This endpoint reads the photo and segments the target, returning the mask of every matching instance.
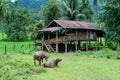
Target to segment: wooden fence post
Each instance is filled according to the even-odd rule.
[[[22,44],[21,47],[21,49],[25,46]]]
[[[5,44],[5,56],[7,53],[7,46]]]
[[[31,46],[31,45],[30,43],[29,46],[29,50]]]
[[[16,45],[14,43],[14,51],[16,51]]]

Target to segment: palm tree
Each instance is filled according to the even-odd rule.
[[[98,0],[93,0],[93,6],[95,7],[96,11],[96,16],[98,20]],[[105,0],[100,0],[100,3],[107,1]]]
[[[73,20],[84,20],[89,19],[91,18],[87,16],[90,15],[92,14],[88,14],[89,11],[93,12],[92,11],[90,7],[90,5],[89,7],[87,1],[89,0],[83,0],[82,2],[79,0],[63,0],[63,2],[61,6],[61,11],[62,15],[60,16],[63,16],[59,19]],[[83,1],[86,5],[87,3],[87,6],[83,4]]]
[[[90,5],[89,4],[89,0],[82,0],[80,10],[79,11],[86,16],[87,20],[91,20],[92,18],[93,11],[92,10]]]

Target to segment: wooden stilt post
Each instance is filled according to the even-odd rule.
[[[100,37],[100,46],[102,46],[102,37]]]
[[[42,52],[44,49],[44,32],[42,35]]]
[[[86,51],[88,51],[88,30],[85,32],[87,32],[86,39]]]
[[[100,39],[98,36],[98,38],[98,51],[99,49],[100,44],[99,46]]]
[[[58,32],[56,32],[56,52],[58,52]]]
[[[67,53],[67,42],[65,42],[65,53]]]
[[[91,40],[89,40],[89,48],[91,48]]]
[[[48,34],[48,45],[50,42],[50,34]]]
[[[65,35],[65,53],[67,53],[67,38],[66,40],[67,35],[66,37],[67,32],[66,30]]]
[[[78,49],[78,37],[77,39],[78,35],[77,37],[78,31],[76,29],[76,37],[75,48],[76,52]]]
[[[96,37],[96,50],[99,48],[97,47],[98,45],[97,46],[98,42]]]
[[[78,49],[80,49],[81,45],[81,41],[78,41]]]

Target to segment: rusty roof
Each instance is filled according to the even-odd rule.
[[[58,24],[62,27],[64,28],[77,29],[88,29],[97,30],[101,30],[101,29],[92,23],[88,22],[81,21],[77,21],[63,20],[54,20],[50,23],[52,24],[52,22],[56,22]],[[49,25],[50,25],[50,24],[49,23]]]
[[[37,31],[40,32],[52,32],[62,29],[62,27],[48,27],[50,28],[45,28],[41,30]]]
[[[38,32],[53,32],[62,29],[63,27],[64,29],[86,29],[86,30],[98,30],[98,31],[103,31],[100,28],[95,25],[93,23],[90,23],[90,22],[84,22],[84,21],[70,21],[70,20],[54,20],[47,26],[47,28],[40,30]],[[56,25],[58,25],[56,26]],[[57,26],[59,26],[57,27]]]

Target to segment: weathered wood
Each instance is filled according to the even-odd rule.
[[[6,56],[7,52],[7,47],[6,44],[4,50],[6,51],[4,52]]]
[[[76,39],[75,46],[76,52],[78,49],[78,35],[77,37],[78,31],[76,29]]]
[[[68,43],[67,36],[67,30],[65,33],[65,53],[67,53],[67,41]]]
[[[100,46],[100,44],[99,46],[100,40],[99,36],[98,39],[98,50]]]
[[[48,45],[50,42],[50,34],[48,34]]]
[[[67,41],[65,44],[65,53],[67,53]]]
[[[14,43],[14,47],[13,48],[15,52],[16,50],[16,45]]]
[[[78,41],[78,49],[80,49],[81,45],[81,41]]]
[[[98,48],[98,39],[96,39],[96,51]]]
[[[87,33],[86,36],[86,51],[88,51],[88,30],[85,32]]]
[[[42,34],[42,43],[41,41],[42,45],[42,50],[44,50],[44,34]]]
[[[58,52],[58,32],[56,32],[56,52]]]
[[[74,32],[66,34],[66,39],[69,40],[75,41],[77,38],[77,40],[81,40],[86,41],[87,37],[86,38],[87,32],[85,31],[77,31],[77,35],[76,37],[76,33],[72,33]],[[91,36],[89,31],[89,34],[88,37],[89,35],[89,40],[94,40],[95,42],[96,38],[96,33],[92,33],[91,31]]]
[[[91,48],[91,41],[89,39],[89,48]]]
[[[100,36],[100,46],[102,46],[102,38]]]

